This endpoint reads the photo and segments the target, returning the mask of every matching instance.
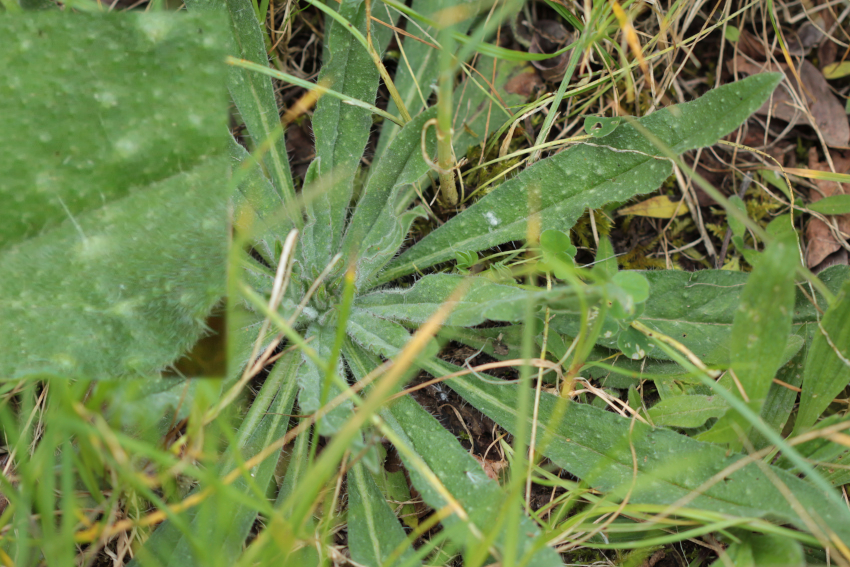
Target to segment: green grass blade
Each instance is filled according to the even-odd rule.
[[[151,565],[182,566],[232,565],[240,553],[259,509],[268,508],[268,503],[258,501],[254,507],[234,502],[231,495],[224,494],[217,503],[215,495],[200,506],[184,513],[190,521],[189,533],[182,533],[171,521],[159,526],[131,564],[141,566]],[[252,457],[286,432],[296,392],[295,375],[301,365],[298,352],[285,356],[273,369],[238,430],[232,452],[218,469],[223,473],[229,472],[239,464]],[[236,480],[231,488],[256,499],[256,489],[263,496],[274,474],[277,458],[269,458],[248,472],[250,483],[244,478]],[[216,541],[215,547],[208,546],[210,541]],[[221,513],[224,506],[228,508],[227,513]]]
[[[280,124],[278,110],[270,77],[231,66],[228,71],[228,85],[231,95],[247,128],[255,147],[271,143],[263,160],[267,170],[289,211],[297,211],[295,204],[295,192],[284,139],[278,131]],[[220,12],[227,15],[232,33],[225,44],[231,55],[268,68],[268,58],[261,28],[250,0],[187,0],[189,11],[208,12]],[[290,212],[297,227],[301,224],[301,217]]]
[[[525,238],[528,218],[532,218],[543,227],[569,230],[586,208],[595,208],[612,201],[620,201],[657,189],[672,171],[669,161],[658,158],[660,151],[629,125],[624,125],[602,140],[604,145],[582,144],[537,163],[498,188],[433,232],[388,265],[378,282],[387,282],[401,276],[452,258],[456,251],[481,250],[506,242]],[[739,125],[766,100],[781,77],[775,74],[761,74],[711,91],[698,100],[656,112],[637,121],[679,153],[712,144]],[[528,203],[524,208],[517,203]]]
[[[439,69],[438,65],[439,53],[436,48],[411,38],[400,36],[403,40],[396,73],[394,80],[397,89],[406,107],[412,116],[419,114],[425,107],[432,93],[431,86],[436,80]],[[455,0],[415,0],[409,9],[419,13],[431,14],[455,5]],[[398,125],[384,123],[375,154],[376,159],[383,155],[401,129]],[[425,24],[421,29],[416,26],[408,26],[407,31],[416,37],[432,44],[438,30]],[[378,5],[374,11],[384,19],[388,19],[388,9],[381,3],[376,1]],[[455,29],[463,34],[468,29],[471,19],[457,24]],[[389,100],[386,111],[394,115],[399,114],[395,101]]]

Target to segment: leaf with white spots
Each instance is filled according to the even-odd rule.
[[[630,503],[670,505],[685,497],[693,498],[687,506],[745,518],[759,517],[776,522],[793,524],[803,530],[809,529],[796,507],[786,500],[785,489],[790,490],[803,506],[822,525],[830,525],[842,540],[850,538],[850,513],[839,499],[830,497],[808,482],[777,467],[770,466],[771,476],[765,474],[759,464],[751,462],[724,477],[722,482],[708,483],[713,476],[744,457],[740,454],[729,454],[726,449],[710,443],[704,443],[663,428],[654,428],[644,423],[584,404],[577,403],[543,392],[541,396],[537,416],[537,443],[547,440],[541,451],[558,466],[581,479],[595,489],[611,494],[614,499],[628,498]],[[449,379],[444,382],[473,406],[511,433],[515,432],[518,421],[522,418],[531,429],[532,415],[519,415],[516,405],[521,385],[486,381],[475,375],[466,375]],[[426,444],[433,447],[437,434],[423,431],[413,415],[407,418],[404,414],[428,414],[407,397],[402,397],[388,410],[401,422],[403,417],[411,420],[411,427],[404,430],[420,435],[422,440],[414,446],[425,455]],[[462,369],[457,366],[433,357],[417,361],[420,367],[434,376],[446,376]],[[387,337],[386,344],[394,346],[396,352],[388,351],[384,356],[392,356],[405,346],[405,340]],[[455,466],[444,454],[434,457],[443,469]],[[443,505],[439,502],[429,504],[436,508]],[[442,434],[448,434],[441,426],[437,425]],[[777,486],[776,479],[786,486]]]
[[[583,143],[541,161],[499,187],[420,241],[387,266],[378,281],[385,282],[453,258],[456,251],[483,250],[506,242],[525,239],[529,218],[545,229],[569,230],[587,208],[593,209],[613,201],[623,201],[634,196],[656,190],[672,172],[670,162],[660,157],[660,151],[629,125],[622,125],[614,132],[592,144]],[[760,74],[709,92],[698,100],[658,111],[638,121],[676,153],[713,144],[737,127],[766,100],[781,78],[780,74]]]
[[[222,44],[225,29],[216,18],[185,15],[131,14],[88,15],[41,12],[0,18],[0,33],[5,47],[0,51],[0,98],[4,106],[0,118],[0,150],[0,249],[34,236],[146,186],[191,169],[224,149],[227,122],[226,93],[220,77],[224,71]]]
[[[98,379],[151,374],[171,364],[203,334],[205,318],[224,293],[229,165],[226,155],[226,91],[219,77],[224,72],[222,42],[224,28],[216,18],[183,15],[143,14],[84,15],[43,12],[0,18],[0,35],[11,47],[0,52],[0,96],[7,110],[0,118],[2,158],[0,162],[0,362],[0,374],[9,379],[41,372]]]

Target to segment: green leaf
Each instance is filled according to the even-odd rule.
[[[539,403],[537,448],[556,464],[585,481],[595,488],[619,498],[629,493],[629,502],[668,505],[698,490],[703,490],[687,506],[742,517],[762,517],[789,522],[804,530],[806,525],[784,495],[762,471],[758,464],[751,463],[728,475],[725,479],[706,488],[704,482],[742,457],[738,454],[727,455],[726,449],[712,444],[703,443],[663,428],[656,429],[610,412],[543,393]],[[491,384],[470,376],[461,376],[444,382],[474,406],[512,434],[519,419],[526,419],[531,429],[531,415],[518,416],[515,401],[519,395],[516,384]],[[845,507],[805,481],[773,466],[771,471],[821,523],[829,526],[843,539],[850,537],[850,514]],[[442,376],[458,371],[459,367],[437,359],[420,359],[420,365],[433,376]],[[633,487],[634,466],[639,470]],[[396,343],[396,349],[403,347],[404,341]]]
[[[398,35],[398,40],[402,40],[396,74],[393,81],[410,115],[414,117],[423,110],[432,94],[432,84],[436,83],[439,70],[439,50],[415,38],[431,43],[438,30],[426,25],[410,27],[406,31],[414,36],[409,38]],[[455,0],[414,0],[410,7],[414,11],[426,15],[437,13],[444,9],[452,9],[456,4]],[[382,156],[399,133],[400,126],[386,122],[382,128],[375,155],[376,159]],[[454,29],[460,33],[465,33],[469,28],[471,18],[454,24]],[[386,110],[391,114],[398,115],[399,111],[394,100],[389,99]],[[382,19],[389,19],[388,13],[393,12],[381,4],[376,10]]]
[[[756,534],[748,533],[743,535],[742,541],[734,543],[725,550],[726,558],[721,557],[711,564],[711,567],[724,567],[730,563],[738,567],[805,567],[806,563],[802,547],[800,543],[790,538],[772,534]]]
[[[727,456],[724,449],[711,444],[702,443],[665,429],[652,429],[637,421],[630,439],[630,420],[584,404],[571,403],[562,419],[555,425],[552,417],[560,401],[545,393],[541,399],[538,424],[540,437],[554,435],[554,439],[542,452],[557,464],[600,490],[622,496],[628,491],[633,475],[630,441],[637,455],[638,481],[630,497],[632,503],[670,504],[696,490],[713,475],[739,459],[740,455]],[[805,525],[781,492],[760,470],[756,464],[750,464],[728,476],[726,481],[716,484],[690,502],[690,507],[712,510],[731,515],[782,518],[805,530]],[[446,382],[470,403],[509,431],[513,430],[516,413],[514,400],[518,394],[515,385],[490,385],[474,378],[462,377]],[[774,468],[774,472],[809,510],[816,510],[821,519],[841,533],[843,538],[850,536],[850,523],[847,511],[838,507],[816,488],[790,474]],[[440,375],[455,371],[455,366],[436,361],[427,370]]]
[[[672,171],[669,162],[655,158],[659,151],[630,125],[624,125],[604,139],[604,145],[581,144],[539,162],[505,183],[431,233],[389,264],[378,280],[382,283],[452,258],[455,250],[480,250],[525,237],[529,218],[543,227],[568,231],[586,208],[596,208],[612,201],[620,201],[657,189]],[[782,75],[764,73],[712,91],[695,101],[659,111],[640,119],[640,123],[678,153],[712,144],[736,127],[765,101],[780,79]]]
[[[740,36],[740,31],[737,27],[727,24],[725,28],[725,37],[727,41],[733,42],[737,42]]]
[[[630,297],[631,303],[636,304],[641,304],[646,302],[649,296],[649,284],[645,276],[637,271],[620,271],[612,276],[612,282]]]
[[[481,466],[439,422],[409,397],[405,396],[397,400],[381,412],[381,416],[393,430],[460,504],[469,516],[468,522],[464,522],[454,513],[441,521],[453,540],[460,544],[477,543],[471,527],[476,526],[478,533],[488,533],[503,504],[505,495],[497,483],[488,477]],[[427,504],[437,511],[449,503],[403,451],[399,451],[412,483]],[[359,379],[378,366],[379,361],[349,342],[345,355],[355,375]],[[523,515],[520,526],[525,537],[521,538],[520,554],[539,544],[540,530],[534,523]],[[545,545],[531,557],[529,564],[537,566],[561,566],[561,562],[554,550]],[[505,538],[503,534],[492,542],[497,549],[501,549]]]
[[[802,383],[803,365],[817,324],[809,323],[800,326],[789,338],[783,358],[787,356],[789,349],[797,349],[789,360],[778,370],[776,378],[781,381],[793,387],[799,388]],[[773,381],[761,411],[761,418],[776,431],[780,433],[783,431],[797,400],[797,392]],[[757,450],[766,447],[770,442],[759,432],[751,430],[749,435],[753,445]]]
[[[390,145],[388,157],[377,162],[373,169],[347,229],[341,249],[357,255],[357,269],[356,284],[359,289],[365,288],[373,276],[395,255],[407,236],[412,221],[425,214],[420,207],[406,212],[411,201],[416,197],[415,184],[425,181],[430,168],[422,156],[422,133],[425,123],[436,116],[436,109],[429,109],[412,120],[398,133]],[[425,149],[432,154],[436,144],[436,138],[432,129],[426,138]]]
[[[727,411],[729,406],[724,399],[719,396],[687,395],[683,396],[677,396],[663,400],[652,407],[649,411],[649,415],[655,425],[673,427],[692,428],[701,427],[708,419],[720,417]]]
[[[540,236],[540,245],[544,262],[558,278],[563,279],[567,278],[569,274],[567,267],[574,266],[574,258],[577,251],[576,247],[572,245],[568,234],[558,230],[549,229],[544,231]]]
[[[242,167],[248,168],[237,188],[237,192],[234,196],[234,225],[239,231],[251,235],[255,250],[259,252],[268,265],[275,266],[278,260],[275,256],[275,245],[286,232],[285,217],[281,218],[282,199],[257,163],[252,164],[251,156],[231,135],[230,140],[230,153],[235,173]]]
[[[630,327],[619,332],[617,343],[618,348],[629,358],[633,360],[639,360],[644,358],[651,353],[655,345],[642,333]]]
[[[601,277],[608,280],[614,277],[618,271],[618,266],[615,253],[610,239],[606,236],[600,235],[596,256],[595,257],[593,270]]]
[[[160,565],[184,567],[212,565],[222,561],[232,563],[240,554],[259,510],[269,513],[265,492],[271,481],[278,458],[271,456],[245,474],[251,481],[243,477],[234,482],[228,489],[242,493],[241,504],[235,504],[228,494],[228,514],[220,514],[219,502],[207,500],[200,507],[182,513],[190,522],[189,533],[184,533],[170,520],[159,526],[138,552],[130,566]],[[301,364],[298,353],[290,353],[275,365],[237,432],[235,445],[219,469],[219,474],[228,473],[239,464],[259,453],[286,432],[296,392],[294,375]],[[258,502],[256,506],[245,505],[245,500]],[[215,540],[216,546],[201,545]],[[257,499],[257,489],[263,498]]]
[[[317,275],[339,249],[349,205],[353,195],[354,179],[372,127],[371,111],[345,103],[334,97],[325,96],[319,99],[311,122],[315,139],[317,175],[323,185],[315,199],[307,207],[307,220],[301,242],[303,257],[309,274],[311,267]],[[326,20],[326,36],[323,45],[323,62],[318,81],[339,92],[365,102],[374,102],[379,82],[379,73],[369,54],[344,25],[329,16]],[[339,14],[365,35],[367,18],[366,3],[361,0],[339,4]],[[371,25],[373,44],[380,53],[388,41],[390,30],[382,25]],[[383,4],[375,1],[372,5],[374,16],[386,20]]]
[[[446,320],[446,325],[467,327],[482,323],[486,320],[503,321],[521,321],[524,316],[524,302],[529,293],[534,294],[540,304],[546,304],[556,311],[564,308],[577,309],[576,291],[570,287],[558,287],[551,290],[527,290],[517,286],[497,284],[485,278],[443,274],[432,274],[422,278],[409,289],[383,289],[355,298],[354,305],[356,309],[368,312],[378,317],[402,321],[421,323],[428,319],[459,285],[468,285],[466,292],[455,304],[453,311]],[[601,289],[588,286],[584,289],[588,301],[601,298]]]
[[[850,382],[850,327],[847,323],[850,319],[850,280],[843,285],[837,298],[825,313],[816,331],[805,365],[799,411],[794,432],[799,433],[814,425],[820,415],[832,401]]]
[[[0,341],[5,346],[0,353],[0,373],[9,379],[38,372],[101,379],[151,375],[175,360],[202,336],[205,318],[224,293],[225,273],[226,222],[227,176],[226,161],[220,159],[146,188],[137,188],[133,194],[83,215],[39,236],[0,251]]]
[[[227,73],[229,91],[256,149],[274,137],[279,126],[278,109],[270,77],[229,65]],[[269,64],[261,28],[250,0],[186,0],[187,7],[191,12],[225,14],[230,24],[231,33],[217,45],[225,45],[229,55],[265,66]],[[263,159],[266,169],[285,203],[294,208],[295,192],[284,137],[280,135],[269,147]],[[299,225],[301,220],[296,214],[292,220]]]
[[[222,72],[220,45],[223,34],[215,19],[161,14],[115,14],[99,17],[46,12],[0,19],[0,33],[15,47],[0,54],[0,95],[7,104],[0,146],[7,158],[0,161],[0,198],[13,205],[0,208],[0,334],[4,347],[0,360],[0,373],[8,378],[43,372],[103,379],[129,375],[151,375],[172,362],[203,334],[205,317],[224,292],[227,227],[228,168],[223,155],[226,139],[225,91],[216,76]],[[78,61],[85,61],[92,80],[80,81]]]
[[[679,341],[706,363],[723,365],[730,364],[730,339],[733,319],[740,302],[741,294],[749,276],[745,273],[720,270],[703,270],[691,273],[673,270],[642,271],[650,285],[649,297],[638,320],[649,327]],[[818,314],[806,296],[798,289],[793,311],[793,321],[795,330],[801,324],[817,321]],[[565,335],[574,336],[578,335],[580,319],[577,314],[563,314],[555,316],[550,324],[553,329]],[[836,292],[847,279],[850,273],[845,266],[831,268],[820,273],[819,277],[831,291]],[[618,349],[615,336],[607,337],[603,334],[596,343],[612,349]],[[652,356],[664,360],[670,360],[665,354],[656,349]],[[817,295],[820,306],[826,305],[823,298]]]
[[[727,218],[729,226],[735,236],[742,238],[746,235],[746,228],[743,222],[742,222],[732,215],[728,215]],[[738,209],[745,214],[747,213],[746,205],[742,199],[736,195],[732,195],[729,199],[730,204]]]
[[[361,463],[356,463],[346,476],[348,491],[348,540],[352,558],[356,563],[373,567],[382,567],[387,558],[406,537],[397,517],[381,494],[373,478]],[[409,559],[413,556],[413,548],[408,546],[401,557],[402,561]]]
[[[806,205],[808,209],[826,215],[837,215],[850,213],[850,195],[834,195]]]
[[[618,117],[612,118],[593,116],[586,116],[584,120],[584,127],[585,133],[597,138],[601,138],[610,135],[621,123],[623,119]]]
[[[317,367],[314,361],[302,353],[304,365],[297,375],[297,379],[300,389],[298,400],[300,409],[304,414],[312,414],[319,410],[324,404],[333,399],[341,393],[340,386],[332,381],[326,391],[324,382],[325,374],[324,370]],[[317,429],[319,435],[330,436],[337,432],[351,415],[353,408],[353,404],[350,400],[346,400],[328,413],[324,415]],[[325,361],[329,359],[336,332],[334,328],[313,324],[306,330],[305,339],[315,338],[314,347],[321,360]],[[362,436],[358,434],[352,444],[352,450],[358,450],[363,448],[363,441]],[[343,367],[341,361],[337,361],[336,375],[340,377],[344,376]]]
[[[730,342],[731,371],[737,378],[739,387],[730,389],[734,394],[745,400],[754,412],[760,413],[774,377],[784,362],[784,352],[791,330],[795,296],[794,279],[798,253],[794,240],[789,235],[785,234],[767,247],[759,259],[744,288],[738,308],[735,313]],[[731,412],[725,416],[704,436],[705,440],[731,443],[735,448],[740,446],[739,436],[732,424],[745,432],[750,428],[745,418],[736,412]]]
[[[141,189],[199,165],[224,149],[226,122],[224,89],[217,77],[224,71],[220,47],[224,35],[221,23],[208,17],[149,14],[70,15],[57,12],[40,12],[0,18],[0,33],[7,48],[0,53],[0,98],[3,104],[0,174],[0,249],[26,240]],[[80,66],[84,64],[87,79],[81,81]]]

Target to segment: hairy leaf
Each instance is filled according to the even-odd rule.
[[[459,250],[482,250],[506,242],[525,238],[528,219],[547,229],[568,230],[586,209],[599,207],[611,201],[619,201],[657,189],[672,171],[668,161],[657,158],[660,152],[630,125],[624,125],[600,141],[603,145],[584,143],[537,163],[498,188],[430,234],[388,265],[378,281],[385,282],[449,259]],[[714,90],[695,101],[659,111],[640,119],[640,123],[678,153],[712,144],[736,127],[766,100],[781,78],[779,74],[761,74]]]
[[[0,374],[10,378],[44,372],[101,379],[148,375],[169,365],[201,336],[206,316],[224,293],[227,231],[226,222],[227,176],[226,161],[222,158],[117,200],[95,211],[78,216],[59,227],[0,252],[0,341],[5,346],[0,353]]]
[[[130,566],[163,565],[177,567],[202,566],[234,561],[241,552],[259,510],[269,506],[264,502],[255,506],[234,503],[228,498],[228,512],[222,515],[219,503],[207,501],[197,510],[191,509],[183,514],[190,520],[190,533],[184,535],[170,520],[160,525],[139,551]],[[250,410],[240,426],[233,449],[238,455],[231,454],[220,467],[221,473],[227,473],[241,463],[257,454],[286,431],[297,388],[294,376],[302,362],[296,352],[285,357],[273,368]],[[241,492],[246,500],[256,500],[256,489],[260,490],[263,497],[272,478],[278,458],[266,458],[262,463],[245,473],[251,480],[250,484],[244,477],[235,481],[230,489]],[[198,546],[197,542],[215,541],[217,545],[208,547]]]
[[[268,76],[232,66],[228,70],[228,86],[232,97],[247,128],[255,147],[259,147],[271,139],[279,125],[278,110],[271,81]],[[191,12],[214,12],[226,14],[232,32],[224,43],[230,55],[262,65],[269,65],[262,32],[251,2],[247,0],[188,0],[186,4]],[[284,138],[281,134],[269,147],[263,160],[277,190],[288,204],[294,199],[294,188]],[[295,222],[300,225],[300,219],[295,218]]]
[[[723,448],[694,440],[666,429],[656,429],[588,405],[575,403],[544,393],[540,399],[537,445],[540,451],[558,465],[598,489],[621,498],[628,492],[631,503],[671,504],[697,490],[704,490],[688,506],[744,517],[765,517],[793,523],[804,530],[806,525],[782,493],[755,463],[750,463],[707,488],[702,485],[715,475],[744,456],[737,454],[728,456]],[[473,376],[461,376],[445,382],[473,406],[512,433],[519,419],[526,419],[531,427],[531,416],[518,416],[515,401],[519,395],[516,384],[492,385]],[[822,526],[828,526],[843,538],[850,537],[850,513],[807,482],[777,468],[772,468],[772,473],[791,490]],[[457,366],[435,359],[422,359],[419,364],[432,375],[441,376],[460,370]],[[398,350],[404,342],[395,344]],[[633,476],[637,466],[638,477]]]
[[[444,274],[432,274],[422,278],[413,287],[405,289],[383,289],[355,298],[355,307],[383,318],[420,323],[425,321],[458,287],[465,286],[465,293],[455,304],[453,311],[446,320],[446,325],[459,326],[474,326],[487,320],[502,321],[521,321],[524,315],[523,301],[530,293],[556,311],[564,309],[572,310],[577,309],[577,297],[574,289],[564,286],[546,290],[528,290],[515,285],[497,284],[486,278]],[[584,291],[587,301],[599,300],[606,290],[588,285]],[[616,286],[610,285],[611,290],[621,290]]]
[[[218,77],[223,71],[223,23],[208,17],[132,13],[128,14],[91,15],[41,12],[0,17],[0,34],[6,47],[0,53],[0,98],[5,104],[0,122],[2,157],[0,166],[0,249],[40,234],[74,218],[196,166],[224,150],[226,126],[225,91]]]
[[[320,99],[312,119],[312,127],[315,138],[317,175],[323,185],[315,189],[319,193],[307,208],[308,221],[305,227],[302,242],[305,264],[319,273],[338,250],[342,237],[347,213],[353,194],[354,178],[372,127],[372,116],[369,110],[347,104],[337,98],[326,96]],[[323,62],[318,81],[339,92],[366,102],[374,102],[379,81],[379,73],[368,53],[344,25],[328,16],[323,53]],[[359,0],[340,3],[339,14],[365,35],[367,15],[365,2]],[[390,29],[374,23],[371,25],[373,44],[380,53],[388,41]],[[380,18],[383,3],[372,2],[373,13]]]
[[[406,536],[395,514],[381,494],[372,476],[361,463],[356,463],[346,476],[349,500],[348,517],[348,536],[352,559],[360,564],[372,567],[381,567],[384,562],[400,543],[404,542]],[[404,561],[413,555],[413,549],[408,546],[400,559]]]
[[[712,444],[702,443],[665,429],[654,429],[637,422],[630,434],[630,421],[615,414],[583,404],[571,403],[557,425],[551,420],[561,400],[544,393],[540,403],[538,445],[551,435],[551,443],[542,446],[542,452],[560,466],[599,489],[623,497],[632,484],[634,463],[630,447],[634,448],[637,457],[638,477],[630,497],[632,503],[671,504],[697,490],[714,475],[744,456],[736,454],[727,457],[724,449]],[[712,510],[731,515],[766,517],[793,523],[806,530],[804,523],[780,491],[756,464],[751,463],[710,487],[690,502],[690,507]],[[465,376],[446,382],[470,403],[509,431],[513,429],[517,416],[514,401],[517,395],[515,385],[496,386]],[[820,524],[832,527],[842,538],[850,537],[850,514],[808,483],[775,467],[773,472],[817,518]],[[428,370],[436,375],[453,372],[456,367],[436,360]]]
[[[341,248],[351,254],[357,253],[357,269],[356,284],[359,289],[363,289],[375,273],[383,267],[396,253],[407,236],[412,222],[425,213],[419,208],[405,211],[416,194],[414,185],[425,180],[431,166],[423,158],[422,133],[425,123],[436,116],[436,109],[429,109],[418,116],[409,123],[397,134],[389,148],[390,155],[376,163],[350,222]],[[425,146],[426,152],[433,153],[436,142],[433,130],[429,133]]]

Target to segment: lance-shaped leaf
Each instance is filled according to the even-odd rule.
[[[643,312],[638,319],[647,326],[681,342],[706,363],[724,365],[730,362],[730,339],[734,317],[749,275],[740,272],[705,270],[690,273],[672,270],[642,271],[650,285],[650,292]],[[818,313],[806,295],[797,289],[792,319],[794,330],[802,324],[817,321]],[[835,266],[819,274],[820,279],[834,294],[850,276],[846,266]],[[568,336],[574,336],[579,332],[579,316],[562,314],[555,317],[550,324],[552,328]],[[617,349],[616,337],[606,337],[603,332],[597,343],[608,348]],[[793,356],[801,343],[796,339],[783,358],[783,362]],[[670,359],[656,348],[651,356],[666,360]],[[816,295],[819,305],[825,305],[823,297]]]
[[[575,403],[545,393],[540,397],[537,448],[559,466],[600,490],[621,498],[629,494],[629,502],[669,505],[699,490],[704,491],[691,500],[689,506],[741,517],[762,517],[792,523],[802,529],[808,529],[794,507],[785,499],[783,490],[774,485],[755,463],[750,463],[724,477],[721,481],[705,487],[704,483],[744,456],[737,454],[727,455],[726,450],[716,445],[703,443],[663,428],[654,429],[640,422],[635,422],[589,405]],[[445,381],[448,385],[472,405],[512,433],[519,418],[527,420],[530,429],[532,416],[518,416],[515,401],[519,395],[516,384],[492,384],[467,375]],[[774,466],[772,474],[785,484],[822,527],[827,526],[844,539],[850,538],[850,512],[809,483]],[[432,375],[441,376],[456,372],[461,368],[441,360],[420,358],[419,364]],[[387,343],[394,343],[398,352],[405,344],[387,336]]]
[[[348,515],[348,536],[352,559],[360,564],[372,567],[381,567],[399,544],[403,543],[406,537],[397,517],[384,498],[371,475],[362,463],[356,463],[346,476],[349,500]],[[413,554],[413,548],[407,547],[401,559],[403,561],[409,559]]]
[[[795,426],[795,432],[799,433],[814,425],[820,415],[832,401],[850,382],[850,309],[850,280],[842,286],[840,294],[825,313],[816,331],[805,365],[799,412]]]
[[[242,177],[234,197],[234,225],[241,231],[251,235],[255,248],[269,265],[276,265],[275,244],[286,232],[286,225],[281,198],[258,164],[251,162],[251,156],[231,135],[229,148],[234,171]],[[241,168],[247,169],[244,173]]]
[[[784,353],[791,331],[795,296],[794,281],[795,268],[798,263],[798,254],[795,239],[786,236],[778,238],[768,246],[760,257],[743,290],[734,318],[730,341],[731,372],[737,380],[733,393],[746,401],[754,412],[760,413],[773,379],[780,367],[785,362]],[[732,443],[734,447],[741,447],[736,429],[746,432],[749,428],[746,418],[731,410],[700,438],[722,443]]]
[[[434,90],[439,71],[439,50],[433,43],[439,30],[426,26],[421,27],[417,25],[406,31],[414,37],[398,36],[401,43],[398,67],[393,81],[400,96],[410,115],[415,116],[424,109]],[[454,0],[414,0],[410,8],[422,15],[430,15],[445,9],[453,9],[459,4]],[[390,123],[384,123],[375,154],[376,159],[382,156],[400,131],[400,126]],[[395,11],[384,4],[376,9],[376,15],[387,21],[393,19],[390,15]],[[454,24],[454,29],[460,33],[465,33],[473,20],[468,19]],[[393,115],[399,115],[399,110],[394,100],[390,99],[386,110]]]
[[[585,404],[571,403],[556,424],[552,416],[561,414],[557,406],[565,401],[544,393],[540,400],[538,444],[544,454],[559,466],[589,483],[595,488],[622,497],[628,492],[633,481],[633,460],[631,448],[635,451],[638,476],[629,500],[633,503],[671,504],[699,489],[713,476],[744,456],[737,454],[728,456],[722,447],[700,442],[666,429],[654,429],[636,421],[630,434],[630,420]],[[730,474],[692,500],[688,506],[743,517],[760,517],[792,523],[805,530],[805,524],[779,488],[753,462]],[[494,385],[465,376],[447,381],[448,385],[474,406],[509,431],[513,430],[518,415],[515,407],[516,385]],[[844,539],[850,537],[850,513],[809,483],[775,467],[771,471],[813,515],[821,526],[828,526]],[[457,367],[435,359],[426,369],[432,374],[441,375],[456,371]]]
[[[422,113],[406,125],[393,140],[387,158],[379,160],[375,165],[347,229],[341,249],[357,254],[357,269],[356,284],[359,289],[363,289],[373,275],[393,257],[401,246],[414,219],[424,214],[421,209],[406,210],[416,194],[414,184],[425,181],[430,168],[423,156],[422,134],[425,123],[437,116],[435,108]],[[426,138],[425,150],[432,154],[436,143],[433,129]]]
[[[302,240],[304,258],[308,266],[320,272],[339,248],[349,205],[352,198],[354,178],[372,126],[372,116],[369,110],[347,104],[335,97],[325,96],[320,99],[312,119],[312,126],[315,139],[318,179],[331,180],[307,207],[308,219]],[[323,53],[323,62],[318,81],[339,92],[365,102],[374,103],[379,81],[379,73],[366,49],[357,41],[347,26],[328,16]],[[364,35],[366,31],[367,4],[361,0],[353,0],[338,5],[339,14]],[[384,26],[373,23],[371,27],[373,44],[379,53],[384,49],[391,31]],[[376,17],[382,19],[383,4],[374,1],[371,8]],[[335,4],[330,8],[337,9]]]
[[[401,321],[421,323],[428,319],[459,285],[465,282],[469,286],[461,298],[455,302],[453,310],[446,320],[446,325],[467,327],[482,324],[485,320],[504,321],[521,321],[524,315],[524,302],[530,293],[554,310],[579,308],[575,289],[568,287],[560,287],[548,290],[525,289],[515,285],[497,284],[486,278],[444,274],[434,274],[423,277],[412,287],[405,289],[383,289],[356,298],[354,305],[359,310],[367,311],[379,317]],[[588,285],[584,291],[588,302],[600,299],[606,290]],[[620,290],[609,283],[608,290]]]
[[[420,460],[462,507],[469,517],[468,521],[463,521],[454,513],[441,521],[450,532],[449,537],[460,544],[477,543],[475,533],[485,533],[499,514],[506,496],[497,483],[489,478],[481,466],[440,423],[413,400],[406,396],[394,401],[389,408],[382,411],[380,415],[405,443],[410,452],[418,456]],[[438,511],[448,504],[444,495],[428,479],[404,450],[399,453],[409,473],[412,483],[428,505]],[[379,365],[380,361],[349,342],[344,353],[356,377],[360,379]],[[524,537],[520,538],[520,554],[531,549],[541,535],[538,528],[528,517],[522,516],[520,528]],[[554,550],[545,546],[532,556],[529,565],[558,566],[563,565]],[[501,549],[505,539],[504,533],[492,543],[497,549]]]
[[[250,135],[255,147],[259,147],[273,136],[279,124],[279,114],[270,77],[244,69],[230,66],[227,73],[229,90]],[[214,12],[224,14],[230,23],[231,33],[219,45],[225,45],[229,55],[265,66],[269,64],[262,33],[252,3],[248,0],[187,0],[189,11],[204,13]],[[293,203],[294,189],[284,137],[280,136],[269,147],[263,161],[277,189],[287,203]],[[292,219],[299,223],[301,219]]]
[[[612,201],[620,201],[657,189],[672,171],[669,161],[658,158],[661,152],[629,125],[624,125],[595,145],[581,144],[539,162],[498,188],[430,234],[388,265],[379,278],[383,283],[412,272],[452,258],[456,251],[481,250],[506,242],[525,238],[528,219],[547,229],[569,230],[586,208],[596,208]],[[712,144],[739,125],[766,100],[781,78],[779,74],[761,74],[711,91],[698,100],[659,111],[640,119],[641,124],[677,153]]]

